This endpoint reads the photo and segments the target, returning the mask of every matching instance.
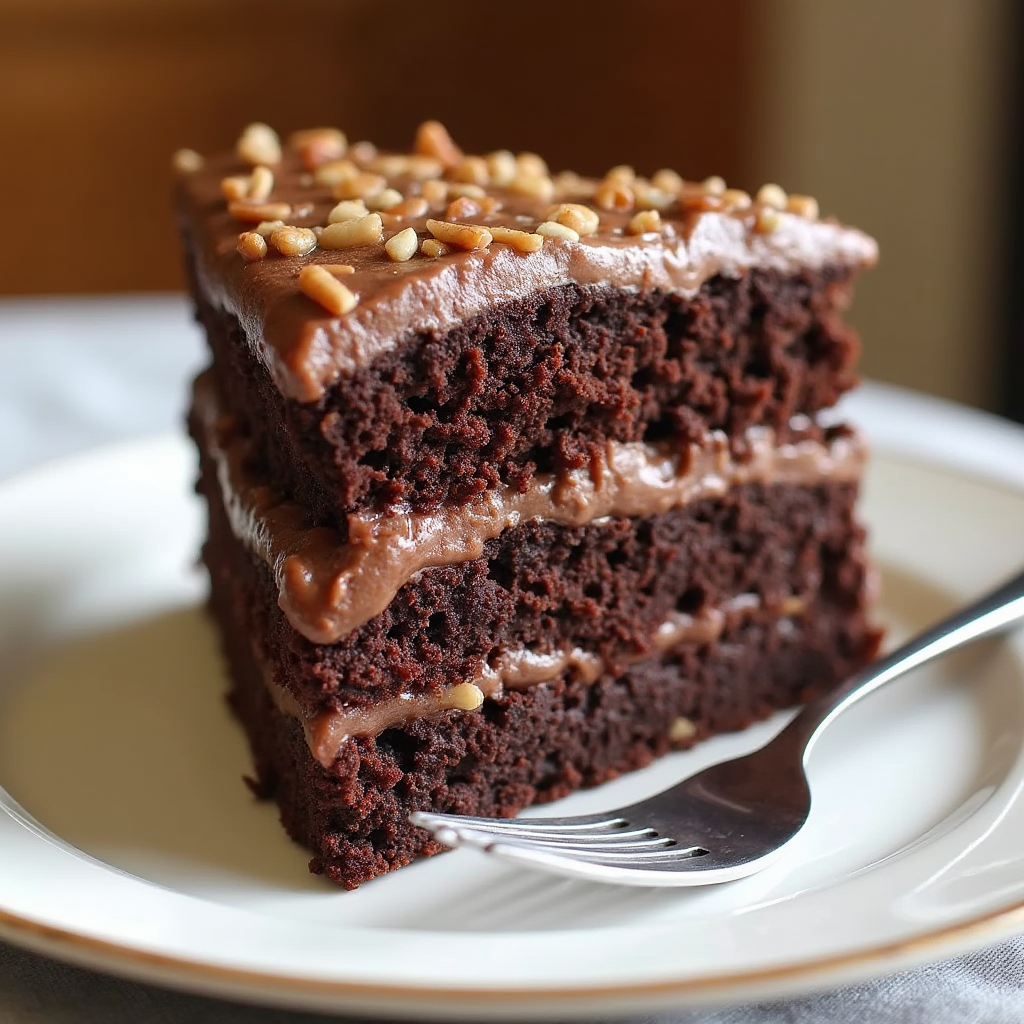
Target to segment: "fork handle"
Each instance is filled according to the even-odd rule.
[[[901,675],[940,656],[984,637],[1005,631],[1024,620],[1024,571],[855,674],[838,687],[807,705],[779,734],[779,741],[796,743],[805,758],[816,740],[825,727],[849,706]]]

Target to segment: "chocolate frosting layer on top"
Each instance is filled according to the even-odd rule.
[[[300,401],[314,402],[334,383],[421,332],[441,333],[495,305],[566,284],[674,291],[690,297],[713,275],[737,276],[754,267],[796,273],[806,267],[871,265],[878,255],[872,238],[832,221],[775,208],[769,200],[731,200],[706,184],[683,184],[672,196],[626,202],[621,209],[606,209],[598,199],[601,182],[569,174],[554,177],[544,197],[525,195],[504,186],[468,188],[499,207],[469,216],[449,212],[449,202],[465,186],[449,181],[450,192],[417,217],[380,211],[386,239],[411,226],[420,240],[431,238],[427,218],[533,232],[562,203],[583,203],[601,216],[598,229],[575,240],[545,236],[537,251],[525,252],[499,241],[471,251],[456,250],[434,258],[418,252],[405,262],[392,262],[381,241],[335,251],[317,248],[305,256],[283,256],[272,247],[265,258],[247,262],[236,249],[239,233],[255,227],[230,213],[220,185],[225,176],[248,174],[251,166],[232,154],[205,160],[201,167],[180,173],[179,207],[200,287],[210,301],[238,317],[247,336],[284,395]],[[268,201],[290,204],[286,223],[305,227],[324,226],[336,200],[328,185],[316,185],[298,149],[285,148],[281,161],[271,167],[275,179]],[[334,316],[299,289],[298,271],[310,264],[349,264],[355,271],[340,278],[359,300],[349,312]],[[386,167],[371,146],[350,147],[344,158],[373,174]],[[382,179],[405,198],[422,196],[425,183],[400,172]],[[635,214],[658,204],[657,228],[636,235]],[[453,178],[456,167],[438,171]],[[659,193],[646,184],[647,195]]]

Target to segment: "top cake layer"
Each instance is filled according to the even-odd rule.
[[[829,268],[850,273],[875,262],[876,246],[864,233],[818,217],[815,201],[765,185],[754,198],[715,179],[690,184],[669,170],[644,179],[627,167],[612,168],[602,180],[565,172],[552,176],[539,156],[500,151],[483,156],[465,156],[436,122],[421,125],[412,154],[381,153],[368,142],[352,145],[334,128],[293,134],[284,146],[267,126],[249,126],[234,153],[206,159],[190,152],[179,153],[180,205],[200,291],[210,304],[237,318],[283,396],[301,402],[318,402],[329,388],[424,333],[440,335],[498,305],[568,285],[693,296],[713,277],[736,278],[754,269],[786,276]]]

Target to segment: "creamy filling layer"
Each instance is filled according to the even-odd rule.
[[[600,656],[577,647],[567,647],[542,652],[525,647],[500,650],[483,659],[472,677],[429,694],[403,694],[368,707],[306,712],[290,692],[273,681],[269,668],[263,669],[267,685],[278,710],[300,721],[312,756],[327,768],[336,760],[348,739],[375,735],[415,719],[434,716],[453,710],[468,712],[479,709],[486,698],[497,698],[507,691],[523,691],[553,682],[568,674],[588,686],[594,683],[606,672],[606,663]],[[656,628],[647,652],[620,659],[619,664],[627,666],[650,658],[663,657],[681,645],[709,645],[720,637],[730,616],[749,614],[764,607],[757,595],[745,593],[718,607],[693,615],[675,612]],[[793,596],[775,607],[781,622],[801,614],[806,609],[806,599]]]
[[[278,584],[280,606],[295,629],[315,643],[333,644],[386,609],[402,586],[423,569],[480,558],[486,542],[517,525],[536,518],[577,528],[608,517],[655,516],[748,483],[782,483],[806,486],[825,481],[856,481],[862,472],[866,448],[856,435],[840,436],[826,444],[809,438],[780,444],[768,428],[750,428],[744,436],[745,456],[734,456],[725,433],[713,432],[702,445],[674,446],[669,443],[607,443],[604,453],[585,468],[561,474],[538,474],[524,493],[504,486],[486,491],[467,503],[421,513],[400,505],[349,516],[347,542],[334,528],[313,526],[303,505],[283,499],[248,471],[249,441],[217,427],[222,418],[212,379],[206,374],[195,385],[195,409],[205,427],[207,451],[216,464],[225,506],[236,536],[270,567]]]

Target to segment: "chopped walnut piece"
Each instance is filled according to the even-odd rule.
[[[593,234],[598,230],[600,219],[598,214],[585,204],[567,203],[558,206],[549,211],[548,220],[553,221],[571,228],[581,236]]]
[[[266,255],[268,250],[267,243],[264,237],[256,231],[239,233],[237,243],[237,250],[247,262],[263,259]]]
[[[379,213],[370,213],[365,216],[327,225],[320,234],[319,243],[323,249],[342,249],[362,245],[368,245],[380,242],[383,236],[383,223]]]
[[[446,202],[448,197],[448,188],[445,182],[437,180],[428,180],[423,183],[422,188],[422,196],[429,204],[436,205]]]
[[[530,152],[522,152],[515,157],[517,171],[517,175],[522,175],[545,178],[550,176],[548,165],[538,154]]]
[[[428,212],[429,204],[426,199],[421,196],[407,197],[400,203],[391,207],[386,211],[389,217],[399,219],[406,219],[420,217]]]
[[[303,267],[298,276],[299,287],[307,296],[335,315],[343,315],[354,309],[358,301],[352,291],[322,266],[311,264]]]
[[[449,254],[453,248],[435,238],[431,237],[423,240],[420,246],[420,251],[428,257],[435,258]]]
[[[753,204],[750,196],[746,191],[739,189],[728,189],[720,196],[725,204],[727,210],[743,210],[748,208]]]
[[[716,175],[706,178],[702,183],[702,189],[706,194],[720,196],[726,191],[727,187],[725,180],[721,176]]]
[[[231,215],[242,221],[250,221],[255,223],[267,220],[283,220],[289,217],[293,211],[290,204],[282,202],[275,202],[257,203],[246,200],[229,202],[228,209]]]
[[[262,221],[257,224],[254,230],[267,240],[277,228],[284,226],[283,220],[272,220]]]
[[[482,187],[490,184],[490,174],[486,160],[478,156],[466,156],[458,165],[451,169],[451,177],[453,181],[474,184]]]
[[[385,244],[385,251],[391,260],[397,262],[406,262],[416,253],[419,242],[417,234],[414,228],[408,227],[393,235]]]
[[[505,187],[514,179],[518,171],[516,156],[510,150],[498,150],[487,155],[486,162],[491,184],[500,187]]]
[[[552,199],[554,195],[554,182],[548,177],[531,174],[524,174],[520,172],[507,186],[510,192],[531,197],[544,201]]]
[[[817,201],[814,197],[801,195],[789,195],[786,207],[787,211],[809,220],[817,220],[819,216],[819,206]]]
[[[368,196],[365,201],[367,206],[373,210],[389,210],[403,202],[403,196],[399,191],[393,188],[385,188],[381,192]]]
[[[442,698],[441,702],[445,708],[467,711],[475,710],[482,705],[484,698],[482,690],[473,683],[463,682],[452,687]]]
[[[460,221],[470,220],[481,215],[483,211],[481,202],[466,196],[461,196],[448,205],[445,214],[445,220]]]
[[[313,251],[317,246],[317,235],[311,229],[285,225],[276,229],[271,235],[269,241],[283,256],[303,256]]]
[[[335,128],[321,127],[294,132],[288,139],[288,147],[298,152],[303,166],[308,170],[313,170],[326,163],[344,156],[347,146],[347,139],[344,133]]]
[[[366,199],[371,196],[378,194],[387,188],[387,180],[382,176],[368,172],[360,172],[354,176],[336,183],[332,188],[333,197],[340,200],[349,199]]]
[[[354,177],[360,173],[357,165],[348,159],[339,159],[331,161],[320,166],[314,172],[313,179],[315,184],[323,186],[333,186]]]
[[[265,202],[269,197],[274,187],[274,174],[267,165],[257,165],[252,172],[249,183],[247,198],[255,202]]]
[[[454,142],[444,125],[437,121],[428,121],[421,124],[417,130],[415,138],[414,149],[416,154],[431,157],[437,160],[445,167],[453,167],[459,164],[463,158],[463,152]]]
[[[183,148],[176,151],[172,157],[172,168],[179,173],[186,174],[193,173],[201,169],[204,163],[204,159],[197,151],[187,148]]]
[[[575,242],[579,241],[580,236],[578,232],[569,226],[553,221],[548,220],[541,223],[536,230],[537,234],[548,237],[567,240]]]
[[[518,252],[523,253],[530,253],[538,251],[542,248],[544,239],[540,233],[533,233],[511,228],[495,226],[488,229],[496,242],[507,244]]]
[[[635,194],[630,186],[616,182],[605,182],[600,185],[595,193],[594,200],[597,205],[605,210],[624,212],[633,209],[635,202]]]
[[[442,220],[429,219],[425,222],[427,228],[435,238],[445,244],[464,250],[470,250],[486,248],[493,240],[491,232],[483,226],[447,222]]]
[[[338,223],[359,218],[367,215],[368,209],[363,200],[343,200],[335,205],[328,214],[327,220],[329,224]]]
[[[651,178],[651,184],[656,188],[672,195],[678,195],[685,183],[683,178],[674,170],[668,168],[658,169]]]
[[[280,163],[282,156],[280,141],[276,132],[265,124],[257,122],[249,125],[243,130],[236,146],[237,156],[253,165],[271,165]]]
[[[781,222],[780,212],[776,207],[766,205],[761,208],[756,215],[754,228],[757,233],[764,234],[770,233],[777,229]]]
[[[661,225],[661,218],[658,210],[647,210],[636,213],[631,219],[628,224],[627,229],[630,234],[639,235],[651,232],[656,232],[660,231]]]
[[[788,197],[785,191],[779,186],[773,183],[769,183],[762,186],[758,191],[756,197],[757,201],[762,204],[780,211],[786,209],[788,202]]]
[[[230,176],[222,179],[220,183],[221,194],[230,202],[248,198],[250,183],[250,178],[245,176]]]

